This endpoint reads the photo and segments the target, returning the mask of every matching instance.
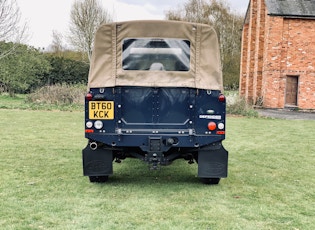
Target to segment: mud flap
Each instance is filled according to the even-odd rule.
[[[105,176],[112,175],[113,173],[113,167],[112,162],[113,158],[113,154],[111,150],[103,149],[102,148],[94,150],[91,150],[89,146],[86,146],[86,148],[82,150],[83,168],[83,172],[84,176]]]
[[[226,151],[221,142],[220,142],[213,144],[214,145],[202,149],[198,151],[198,177],[203,178],[223,178],[227,177],[228,165],[228,151]]]

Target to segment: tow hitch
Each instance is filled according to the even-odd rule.
[[[166,164],[165,160],[163,153],[159,152],[150,152],[145,156],[144,161],[147,162],[149,165],[149,169],[152,170],[160,170],[160,166]]]
[[[160,137],[149,137],[148,142],[149,140],[149,151],[146,155],[144,160],[149,164],[149,169],[152,170],[160,170],[160,165],[164,163],[165,163],[165,159],[163,153],[161,152],[162,148],[162,138]]]

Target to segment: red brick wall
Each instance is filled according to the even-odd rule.
[[[284,108],[284,97],[283,93],[285,89],[284,80],[281,76],[281,58],[282,46],[283,24],[283,17],[272,17],[266,16],[266,35],[265,39],[266,39],[264,50],[263,71],[263,85],[262,89],[263,101],[263,106],[270,108]]]
[[[286,82],[287,76],[298,76],[299,81],[298,90],[297,106],[302,109],[315,109],[315,19],[309,19],[287,18],[282,17],[268,16],[264,0],[251,0],[250,8],[249,23],[244,25],[242,39],[242,51],[240,81],[240,95],[245,97],[248,101],[256,103],[259,99],[263,99],[263,106],[269,108],[285,108]]]
[[[247,101],[252,102],[254,98],[253,91],[254,85],[253,78],[254,74],[255,58],[255,49],[256,33],[257,23],[257,2],[261,0],[252,0],[250,6],[249,25],[248,23],[243,31],[243,40],[242,42],[243,46],[242,50],[244,54],[242,57],[241,74],[241,78],[240,82],[241,86],[240,89],[241,95],[245,97]]]
[[[248,24],[244,24],[243,28],[242,39],[242,44],[241,59],[240,72],[239,91],[240,95],[246,96],[245,95],[247,87],[246,82],[247,76],[246,67],[247,69],[248,49],[248,35],[247,37],[249,25]]]

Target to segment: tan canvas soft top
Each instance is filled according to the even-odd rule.
[[[222,90],[223,86],[219,47],[217,35],[213,28],[207,25],[195,23],[172,21],[153,20],[149,21],[134,21],[110,23],[101,25],[96,33],[93,53],[92,55],[88,83],[88,88],[123,86],[131,86],[164,87],[188,87],[213,90]],[[190,67],[189,71],[135,71],[123,70],[122,63],[122,47],[123,41],[128,38],[159,38],[182,39],[190,41]]]

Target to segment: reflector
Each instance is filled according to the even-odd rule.
[[[216,134],[220,135],[224,135],[225,133],[225,131],[217,131]]]

